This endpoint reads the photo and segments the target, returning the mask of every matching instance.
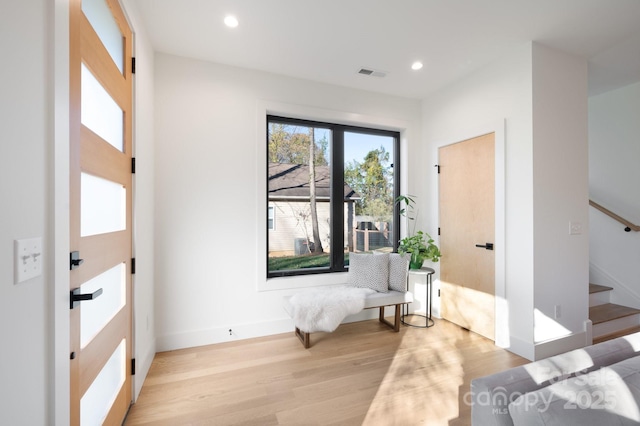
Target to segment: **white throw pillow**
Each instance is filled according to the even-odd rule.
[[[407,254],[403,255],[396,253],[391,253],[389,256],[389,289],[402,292],[406,292],[407,278],[410,255]]]
[[[363,288],[369,288],[379,292],[389,292],[389,254],[379,254],[375,255],[371,254],[353,253],[349,253],[349,262],[348,283],[353,286]]]

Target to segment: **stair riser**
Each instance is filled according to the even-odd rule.
[[[610,303],[610,298],[609,296],[610,292],[606,291],[607,292],[603,292],[593,293],[589,295],[589,307],[591,307],[601,305],[606,303]]]
[[[609,321],[603,322],[598,324],[594,324],[592,328],[592,332],[593,338],[596,338],[604,336],[636,326],[640,325],[640,314],[636,314],[628,316]]]

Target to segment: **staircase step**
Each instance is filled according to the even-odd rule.
[[[640,332],[640,325],[629,328],[599,337],[593,339],[593,344],[601,343],[601,342],[628,335],[638,332]]]
[[[633,327],[640,326],[640,309],[633,308],[609,303],[589,307],[589,317],[592,323],[592,336],[594,340],[600,339]]]
[[[640,314],[640,309],[633,308],[625,306],[609,303],[595,306],[589,308],[589,318],[592,322],[592,324],[597,324],[637,314]]]
[[[606,304],[610,302],[610,295],[613,288],[601,285],[589,283],[589,308],[596,306]]]
[[[595,284],[591,284],[590,282],[589,287],[589,294],[591,294],[613,290],[613,288],[611,287]]]

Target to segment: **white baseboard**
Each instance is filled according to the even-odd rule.
[[[588,334],[586,330],[567,336],[539,343],[535,345],[535,360],[539,360],[570,351],[576,349],[585,347],[588,339]]]
[[[289,332],[293,332],[294,328],[292,320],[288,318],[264,322],[243,324],[238,324],[227,327],[218,327],[209,329],[197,330],[160,336],[157,339],[157,351],[160,352],[227,342],[284,333]]]
[[[165,335],[157,337],[157,351],[160,352],[227,342],[267,336],[291,332],[293,337],[294,324],[290,317],[276,320],[252,323],[238,324],[227,327],[220,327],[208,329],[188,331],[188,332]],[[378,309],[367,309],[355,315],[347,316],[342,323],[348,323],[378,318]],[[392,309],[387,309],[386,316],[393,316]]]
[[[262,322],[239,324],[233,325],[229,327],[220,327],[208,329],[192,331],[161,336],[157,337],[157,351],[160,352],[227,342],[286,333],[290,332],[293,338],[294,324],[290,318],[281,319]],[[349,323],[373,319],[377,319],[380,311],[376,308],[374,309],[366,309],[357,314],[348,316],[344,319],[342,323]],[[394,312],[392,308],[387,307],[385,314],[388,317],[394,316]],[[408,313],[413,313],[410,303]]]

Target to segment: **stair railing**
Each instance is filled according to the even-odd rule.
[[[589,205],[595,208],[605,214],[624,225],[625,225],[625,232],[636,231],[636,232],[640,231],[640,226],[636,225],[631,222],[612,212],[604,207],[593,201],[589,199]]]

